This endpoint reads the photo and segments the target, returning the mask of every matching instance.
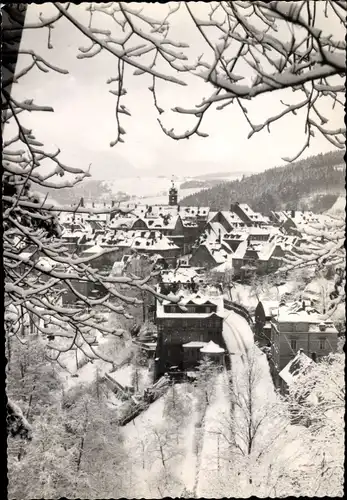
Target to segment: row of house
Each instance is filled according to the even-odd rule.
[[[63,228],[62,239],[70,250],[83,255],[101,256],[91,264],[110,269],[115,262],[119,263],[128,255],[135,253],[143,253],[151,256],[156,255],[169,266],[175,267],[180,259],[184,258],[192,266],[223,272],[227,269],[231,269],[235,278],[245,279],[255,274],[262,274],[274,271],[281,265],[283,257],[295,247],[300,246],[304,240],[303,231],[305,223],[321,221],[322,216],[309,212],[271,212],[269,217],[253,211],[246,203],[232,203],[229,211],[212,212],[208,207],[195,207],[181,206],[178,202],[178,192],[176,187],[172,184],[167,205],[146,205],[126,202],[104,208],[109,209],[109,213],[83,213],[61,214],[60,221]],[[107,256],[103,255],[106,248]]]

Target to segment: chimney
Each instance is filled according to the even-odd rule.
[[[291,210],[291,218],[295,218],[295,210]]]
[[[220,228],[219,231],[218,241],[221,245],[222,238],[222,235],[221,230]]]
[[[315,362],[317,362],[317,354],[316,352],[312,352],[311,355],[311,359]]]
[[[115,202],[116,201],[112,200],[111,205],[113,208],[115,206]]]
[[[306,305],[304,299],[302,302],[302,309],[305,310]]]
[[[104,207],[106,207],[106,202],[104,202]]]
[[[80,202],[80,207],[82,207],[83,209],[84,205],[84,199],[85,198],[81,197]]]

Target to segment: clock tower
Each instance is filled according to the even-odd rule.
[[[171,187],[169,191],[169,205],[172,206],[177,206],[178,204],[178,191],[174,184],[173,177],[172,179],[172,183]]]

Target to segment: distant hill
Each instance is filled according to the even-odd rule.
[[[211,178],[215,179],[218,178],[226,178],[231,177],[238,178],[236,177],[241,177],[246,174],[245,173],[244,171],[225,171],[221,172],[212,172],[195,176],[194,175],[194,179],[207,179],[207,180]],[[251,175],[255,172],[247,172],[247,175]]]
[[[183,182],[180,186],[180,190],[182,189],[203,188],[207,188],[212,187],[219,184],[224,181],[221,180],[223,179],[215,179],[201,180],[193,179]]]
[[[213,210],[228,210],[232,202],[243,202],[249,204],[253,209],[266,214],[272,210],[291,209],[310,209],[318,212],[322,212],[332,207],[340,194],[345,194],[345,174],[344,151],[340,150],[309,157],[285,166],[272,168],[260,173],[244,177],[240,180],[236,180],[221,183],[215,186],[196,193],[180,200],[181,205],[208,206]]]

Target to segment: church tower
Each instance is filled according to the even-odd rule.
[[[169,191],[169,205],[172,206],[177,206],[178,204],[178,191],[174,184],[173,178],[172,180],[172,185]]]

